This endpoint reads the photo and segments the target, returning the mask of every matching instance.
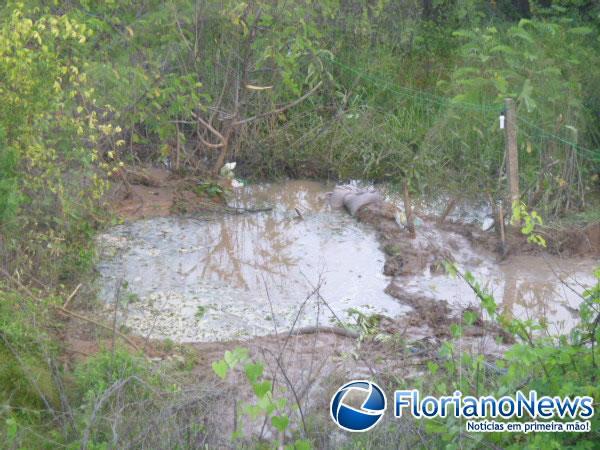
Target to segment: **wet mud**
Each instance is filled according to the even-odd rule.
[[[566,332],[575,325],[579,316],[578,310],[583,291],[595,283],[592,272],[599,262],[592,241],[584,239],[577,247],[570,246],[571,251],[558,254],[552,249],[545,251],[530,243],[516,230],[509,231],[505,249],[500,249],[498,237],[492,232],[483,230],[486,224],[461,223],[457,221],[441,224],[431,216],[420,216],[416,237],[412,238],[403,220],[401,203],[389,199],[374,201],[361,207],[355,214],[358,220],[372,225],[376,230],[386,256],[384,272],[394,278],[386,290],[403,304],[411,305],[412,311],[406,316],[409,321],[429,327],[432,335],[443,336],[448,334],[448,323],[462,323],[462,310],[480,311],[479,301],[470,287],[461,279],[448,276],[443,267],[445,261],[455,263],[460,271],[470,271],[487,291],[493,295],[503,315],[533,320],[548,324],[551,333]],[[493,332],[506,341],[510,337],[486,321],[481,321],[469,334],[476,335],[484,331]]]

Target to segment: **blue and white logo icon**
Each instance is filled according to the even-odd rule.
[[[334,395],[331,400],[330,411],[333,421],[341,428],[347,431],[356,432],[363,432],[371,429],[378,423],[385,413],[387,402],[384,392],[375,383],[364,380],[355,380],[341,387]],[[354,404],[357,399],[363,400],[359,409],[348,404],[350,399]]]

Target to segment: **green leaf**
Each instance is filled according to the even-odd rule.
[[[245,366],[245,372],[246,376],[251,383],[256,383],[257,380],[262,376],[263,372],[263,365],[258,363],[250,363]]]
[[[248,405],[245,409],[246,414],[252,418],[255,419],[262,413],[263,409],[258,405]]]
[[[510,46],[504,45],[498,45],[496,46],[495,46],[488,51],[491,53],[499,53],[514,54],[516,53],[514,49],[513,50]]]
[[[451,262],[445,260],[443,263],[445,269],[449,276],[455,278],[457,274],[457,269],[455,264]]]
[[[270,396],[267,392],[267,394],[258,400],[257,404],[259,408],[260,407],[266,414],[268,416],[272,414],[275,411],[276,407],[275,403],[271,400]]]
[[[234,441],[242,438],[243,437],[243,433],[239,430],[235,430],[231,435],[231,440]]]
[[[233,352],[233,354],[237,361],[242,361],[246,360],[249,356],[249,353],[247,348],[241,347],[236,347]]]
[[[311,444],[309,441],[305,440],[297,440],[294,444],[294,450],[311,450],[312,448]]]
[[[464,320],[467,325],[471,325],[476,321],[477,317],[476,313],[472,311],[468,310],[464,312]]]
[[[450,330],[453,337],[456,338],[460,337],[462,334],[462,328],[460,325],[456,324],[451,324],[450,326]]]
[[[234,368],[236,362],[232,352],[228,351],[227,350],[224,354],[224,360],[230,368]]]
[[[524,102],[528,112],[532,112],[536,108],[537,104],[531,97],[533,89],[530,79],[526,79],[523,85],[522,90],[519,96],[519,100]]]
[[[566,30],[570,33],[578,35],[585,35],[589,34],[593,32],[593,29],[589,27],[582,26],[580,27],[576,27]]]
[[[287,405],[287,399],[284,397],[282,397],[275,400],[274,401],[275,406],[279,409],[281,410],[282,409]]]
[[[439,368],[439,365],[431,361],[430,360],[427,364],[428,369],[431,374],[434,375],[436,375],[435,374]]]
[[[512,36],[520,38],[528,43],[534,44],[534,40],[524,29],[518,28],[512,27],[509,32]]]
[[[266,380],[259,383],[254,383],[253,385],[253,389],[258,398],[262,398],[269,392],[271,391],[272,383]]]
[[[224,360],[232,370],[240,362],[245,361],[248,357],[248,349],[241,347],[237,347],[232,351],[226,351],[224,355]]]
[[[488,314],[492,315],[496,312],[497,305],[494,299],[491,295],[483,293],[482,292],[481,299],[482,304],[488,313]]]
[[[463,276],[464,276],[465,280],[470,284],[474,284],[476,281],[474,276],[470,271],[466,271]]]
[[[6,425],[6,426],[8,442],[14,442],[15,438],[17,434],[17,422],[15,418],[14,417],[10,417],[5,421]]]
[[[285,416],[273,416],[272,419],[272,423],[274,427],[278,430],[283,433],[286,429],[289,423],[289,418]]]
[[[213,370],[216,374],[218,376],[222,379],[224,380],[226,378],[229,366],[228,365],[225,360],[221,359],[221,360],[213,362],[212,365]]]

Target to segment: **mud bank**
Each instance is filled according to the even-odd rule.
[[[506,251],[500,251],[499,240],[492,232],[483,232],[481,225],[462,224],[457,221],[441,224],[432,216],[420,215],[415,239],[411,236],[401,219],[402,205],[391,200],[377,199],[353,212],[357,219],[374,227],[386,256],[384,273],[393,278],[386,291],[403,303],[412,307],[406,319],[427,329],[432,336],[448,336],[450,323],[462,323],[462,312],[467,309],[477,312],[484,319],[478,300],[471,288],[464,281],[444,274],[443,261],[454,262],[461,271],[470,271],[487,291],[493,295],[505,315],[536,320],[550,325],[548,330],[554,333],[568,331],[578,321],[578,310],[582,291],[596,283],[592,273],[598,262],[594,255],[594,246],[581,246],[583,253],[575,257],[559,256],[535,247],[516,231],[509,232]],[[481,319],[468,333],[475,336],[490,331],[507,340],[505,333]]]

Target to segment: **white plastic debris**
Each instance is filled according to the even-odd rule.
[[[494,224],[494,219],[491,217],[487,217],[483,220],[482,225],[482,230],[486,231],[490,229]]]
[[[226,178],[233,179],[234,177],[234,171],[237,163],[235,162],[228,162],[230,163],[225,163],[221,169],[220,170],[220,174],[221,176]]]

